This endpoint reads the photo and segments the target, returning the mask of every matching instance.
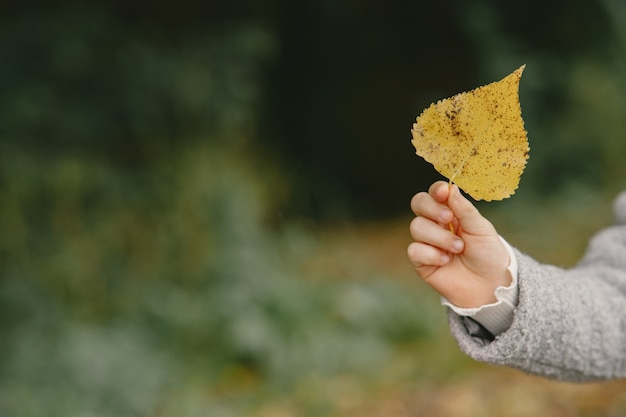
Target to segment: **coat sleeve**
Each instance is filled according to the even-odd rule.
[[[452,333],[462,350],[474,359],[488,363],[508,366],[549,378],[579,382],[626,377],[626,192],[616,200],[616,225],[601,232],[592,239],[585,255],[576,267],[568,270],[538,263],[530,257],[515,250],[518,265],[519,300],[511,327],[492,341],[478,337],[468,326],[468,320],[449,311],[449,319]]]

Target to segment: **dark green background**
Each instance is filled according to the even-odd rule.
[[[193,140],[210,140],[222,114],[249,111],[238,116],[255,125],[254,147],[277,157],[284,165],[285,175],[296,182],[291,209],[311,215],[386,216],[404,212],[411,193],[426,187],[435,177],[432,168],[414,156],[409,133],[414,117],[432,102],[501,78],[522,64],[528,64],[521,85],[521,101],[533,151],[523,188],[544,191],[558,189],[572,182],[608,186],[622,167],[607,167],[606,154],[624,146],[606,144],[624,132],[619,111],[605,116],[603,106],[613,106],[615,97],[602,97],[597,84],[617,92],[623,85],[623,35],[618,15],[611,12],[610,1],[530,1],[516,4],[493,1],[437,1],[349,2],[290,1],[126,2],[89,3],[56,1],[40,5],[31,1],[5,7],[2,16],[0,99],[3,142],[44,152],[97,154],[113,163],[137,167],[153,158],[154,148],[169,153]],[[254,31],[238,44],[234,37],[251,27]],[[224,85],[229,76],[235,85],[230,89]]]

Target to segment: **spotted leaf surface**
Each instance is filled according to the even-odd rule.
[[[412,143],[416,149],[416,153],[434,166],[436,170],[453,182],[473,198],[477,200],[501,200],[511,196],[518,187],[520,178],[527,162],[529,150],[527,135],[521,113],[519,98],[519,83],[525,65],[501,80],[434,103],[418,116],[412,128]]]

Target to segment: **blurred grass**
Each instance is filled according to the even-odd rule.
[[[322,245],[295,224],[278,233],[265,223],[271,192],[262,170],[255,168],[242,153],[199,146],[173,155],[137,172],[122,172],[102,162],[69,157],[52,159],[13,151],[2,153],[2,177],[4,185],[0,202],[0,225],[5,231],[0,246],[3,259],[0,292],[3,334],[0,412],[9,415],[81,415],[89,411],[102,415],[192,415],[208,407],[211,415],[247,412],[266,397],[300,395],[303,389],[325,390],[321,381],[345,374],[366,379],[378,375],[400,347],[428,337],[434,332],[432,301],[421,302],[406,284],[394,283],[375,272],[349,266],[364,264],[340,255],[339,262],[348,262],[347,269],[317,268],[310,255],[318,253]],[[332,406],[314,392],[312,398],[303,398],[304,409]],[[190,411],[175,411],[180,400]]]
[[[154,162],[148,170],[124,172],[103,162],[70,157],[50,158],[12,151],[2,153],[0,216],[3,281],[0,287],[1,323],[5,342],[1,345],[0,412],[4,415],[126,415],[375,416],[395,415],[464,416],[515,416],[538,412],[553,416],[614,415],[624,410],[623,382],[574,386],[530,377],[472,362],[460,353],[446,330],[445,313],[434,293],[416,279],[405,257],[409,217],[389,222],[338,225],[322,228],[296,221],[275,225],[270,221],[276,177],[270,168],[254,162],[240,150],[198,145]],[[589,198],[568,209],[568,201],[521,209],[513,204],[487,210],[505,227],[503,233],[513,244],[531,247],[543,260],[566,264],[576,257],[587,232],[607,219],[590,222],[582,233],[570,226],[609,211],[602,199]],[[529,224],[542,233],[528,234]]]

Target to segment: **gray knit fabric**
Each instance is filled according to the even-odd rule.
[[[478,340],[469,334],[463,318],[449,310],[451,330],[461,349],[474,359],[488,363],[509,366],[550,378],[579,382],[626,377],[626,191],[615,200],[615,225],[598,233],[591,241],[586,253],[576,267],[567,270],[539,263],[515,249],[519,270],[519,301],[511,327],[493,341]]]

